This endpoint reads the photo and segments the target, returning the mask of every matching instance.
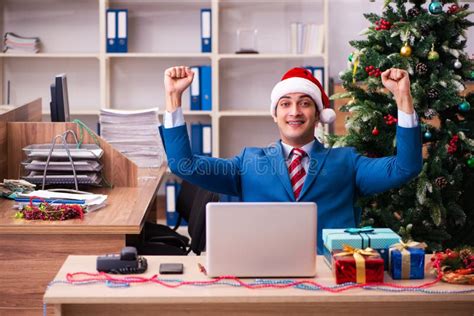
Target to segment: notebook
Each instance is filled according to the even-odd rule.
[[[228,275],[243,277],[314,277],[316,272],[317,232],[317,207],[315,203],[296,203],[208,203],[206,210],[206,269],[208,276],[214,277]]]

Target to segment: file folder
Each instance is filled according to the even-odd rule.
[[[169,181],[165,183],[166,203],[166,222],[168,226],[175,226],[177,222],[179,216],[177,212],[176,211],[176,206],[178,186],[179,185],[175,182]]]
[[[113,52],[115,51],[116,43],[116,26],[117,22],[116,15],[117,15],[115,10],[112,10],[108,9],[106,15],[106,32],[107,52]]]
[[[107,30],[106,28],[107,39],[106,37],[107,45],[107,52],[116,53],[124,53],[128,52],[128,9],[108,9],[106,17],[106,22]]]
[[[325,88],[324,75],[324,67],[313,67],[312,71],[313,75],[321,84],[323,88]]]
[[[192,67],[191,66],[191,71],[193,71],[195,75],[192,83],[190,89],[190,109],[193,110],[201,110],[201,96],[200,89],[201,91],[200,76],[200,67],[196,66]]]
[[[211,9],[201,9],[201,52],[206,53],[211,52],[212,50],[212,36],[211,13]]]
[[[206,66],[200,66],[201,70],[201,109],[205,111],[211,111],[212,109],[212,71],[211,66],[204,65]]]
[[[200,123],[192,123],[191,126],[191,143],[192,153],[196,155],[202,155],[202,138],[203,140],[202,131],[202,124]]]
[[[202,130],[202,155],[208,156],[212,156],[212,129],[210,124],[204,124],[201,126]]]

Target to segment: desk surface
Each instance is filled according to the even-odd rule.
[[[389,302],[395,303],[418,302],[428,303],[442,301],[454,303],[461,302],[474,302],[474,293],[466,294],[425,294],[410,292],[398,293],[355,289],[335,294],[322,291],[307,291],[293,288],[283,289],[266,289],[254,290],[223,285],[204,287],[188,286],[172,289],[155,284],[148,283],[146,284],[135,284],[128,288],[113,289],[101,284],[93,284],[81,286],[73,286],[62,284],[55,284],[47,290],[44,296],[44,302],[48,304],[166,304],[180,303],[184,304],[213,303],[310,303],[351,302],[355,303],[368,302],[383,304]],[[210,280],[199,271],[197,263],[205,264],[205,257],[201,256],[173,257],[163,256],[161,257],[148,257],[148,271],[141,276],[150,277],[158,272],[159,263],[168,262],[183,262],[185,271],[183,275],[162,276],[163,279],[180,279],[188,281]],[[66,273],[83,272],[95,272],[96,256],[69,256],[54,280],[65,280]],[[324,285],[335,285],[330,269],[325,263],[322,256],[318,256],[317,263],[317,277],[313,280]],[[393,281],[387,274],[384,281],[392,283],[407,285],[417,285],[434,280],[434,276],[427,274],[426,280],[403,280]],[[474,289],[470,285],[452,285],[441,282],[429,288],[433,290],[451,290]],[[474,303],[472,308],[474,314]]]
[[[157,190],[163,178],[167,165],[163,164],[160,168],[156,169],[143,170],[139,178],[139,183],[137,187],[116,187],[112,189],[102,188],[90,190],[91,192],[108,195],[105,207],[94,212],[88,213],[83,220],[77,219],[73,220],[49,222],[47,221],[28,221],[21,219],[15,219],[14,215],[16,211],[13,207],[14,201],[4,199],[0,200],[0,229],[2,234],[72,234],[83,233],[114,234],[118,233],[123,234],[139,234],[147,211],[152,201],[155,197]]]

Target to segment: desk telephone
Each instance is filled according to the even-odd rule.
[[[119,254],[107,254],[103,256],[98,256],[96,265],[97,271],[102,272],[117,274],[137,274],[144,273],[147,269],[147,262],[146,258],[137,255],[137,249],[134,247],[124,247]]]

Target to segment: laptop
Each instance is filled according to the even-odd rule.
[[[316,272],[317,232],[317,207],[315,203],[304,202],[298,203],[285,202],[283,203],[208,203],[206,209],[206,269],[208,276],[213,277],[228,275],[240,277],[314,277]]]

